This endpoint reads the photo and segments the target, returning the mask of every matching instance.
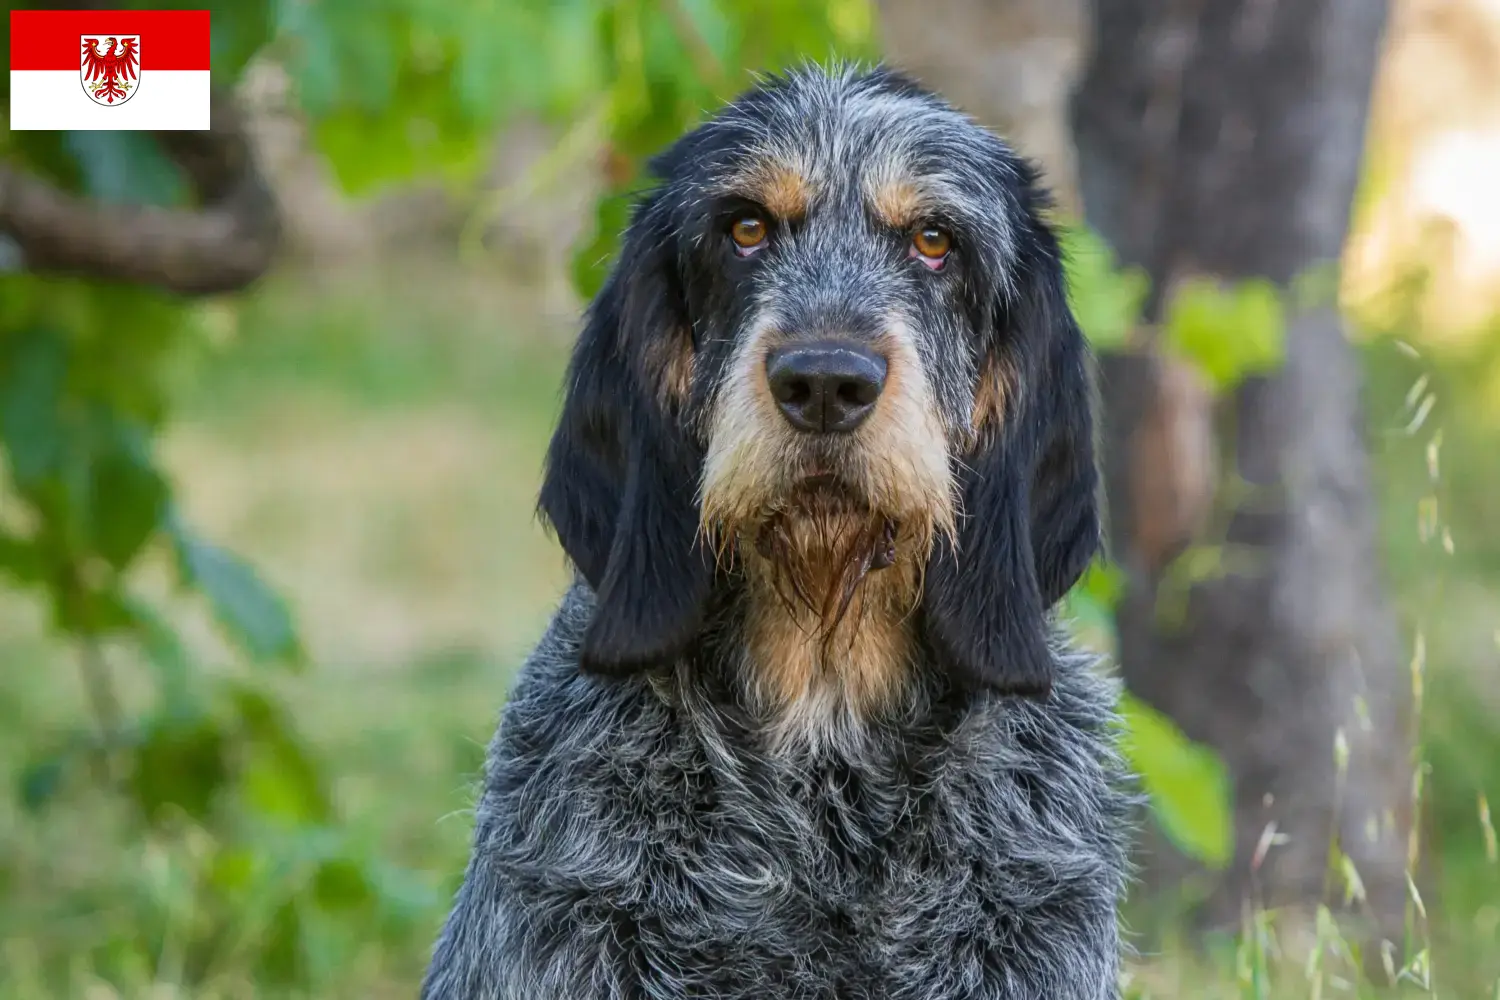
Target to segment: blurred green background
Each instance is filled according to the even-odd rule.
[[[98,225],[125,225],[135,205],[203,211],[192,171],[165,143],[137,133],[11,133],[0,144],[0,745],[0,997],[411,997],[467,854],[473,784],[514,670],[542,628],[567,576],[562,556],[531,515],[576,314],[607,266],[644,158],[749,81],[749,74],[811,58],[901,56],[888,28],[922,5],[834,0],[674,0],[232,2],[213,5],[215,86],[236,89],[244,135],[281,210],[282,234],[263,276],[246,289],[201,296],[31,266],[7,216],[5,181],[24,175],[101,208]],[[1500,170],[1500,14],[1480,0],[1398,0],[1387,32],[1363,184],[1338,289],[1362,367],[1384,568],[1420,697],[1420,867],[1413,870],[1413,938],[1393,961],[1401,994],[1500,998],[1500,872],[1486,795],[1500,795],[1500,214],[1487,199]],[[996,44],[1042,94],[981,109],[1061,178],[1073,163],[1057,122],[1081,54],[1082,4],[968,5],[1001,25],[944,25],[974,95]],[[1160,931],[1131,967],[1131,991],[1157,997],[1368,995],[1379,975],[1322,972],[1344,958],[1320,925],[1313,960],[1294,956],[1256,912],[1238,940],[1218,945]],[[1144,706],[1130,703],[1131,749],[1153,795],[1154,824],[1212,871],[1228,848],[1225,767]],[[1233,295],[1200,303],[1220,337],[1177,336],[1177,348],[1228,382],[1279,357],[1280,314]],[[1131,329],[1142,291],[1095,237],[1073,234],[1075,300],[1091,337],[1108,349]],[[1071,599],[1083,640],[1109,648],[1112,577],[1101,569]]]

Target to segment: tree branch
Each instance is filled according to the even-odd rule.
[[[84,686],[94,714],[99,736],[98,752],[95,756],[96,775],[104,784],[112,781],[115,774],[116,744],[120,734],[120,709],[108,663],[96,636],[86,634],[79,645],[80,667]]]
[[[274,197],[257,168],[243,117],[230,99],[215,95],[211,131],[157,132],[157,140],[183,171],[198,195],[199,209],[186,209],[102,204],[61,190],[41,178],[0,164],[0,232],[17,242],[27,270],[136,282],[183,294],[211,294],[236,290],[251,283],[269,268],[279,242],[280,228]]]

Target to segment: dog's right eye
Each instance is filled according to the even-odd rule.
[[[762,218],[752,215],[748,215],[739,218],[731,225],[730,235],[740,256],[747,256],[762,249],[767,243],[769,228]]]
[[[921,259],[930,269],[937,270],[942,267],[952,246],[952,239],[946,230],[931,226],[926,226],[912,233],[911,251],[909,255]]]

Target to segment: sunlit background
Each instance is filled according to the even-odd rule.
[[[1086,216],[1068,97],[1093,57],[1084,0],[614,0],[331,3],[227,0],[214,6],[215,84],[235,93],[254,160],[279,205],[281,240],[250,287],[201,296],[44,271],[15,232],[14,177],[40,179],[102,211],[94,225],[125,225],[133,204],[195,212],[194,175],[171,145],[134,133],[13,133],[0,139],[0,772],[0,998],[411,997],[463,867],[481,758],[517,665],[543,627],[569,571],[532,514],[540,467],[580,309],[607,265],[644,159],[762,71],[808,59],[884,57],[915,72],[1045,165],[1067,223]],[[1487,795],[1500,799],[1500,1],[1394,0],[1380,51],[1352,223],[1334,282],[1361,378],[1379,583],[1361,617],[1390,630],[1373,688],[1400,693],[1396,724],[1336,714],[1300,765],[1276,757],[1281,713],[1325,682],[1316,668],[1243,711],[1244,740],[1141,689],[1127,705],[1127,745],[1153,799],[1142,833],[1144,879],[1126,914],[1141,954],[1129,964],[1127,995],[1159,998],[1388,996],[1500,997],[1500,866]],[[1302,294],[1218,275],[1162,327],[1161,352],[1203,414],[1279,366]],[[1286,845],[1273,803],[1249,828],[1230,803],[1271,766],[1286,789],[1308,774],[1334,775],[1326,826],[1349,797],[1392,803],[1402,865],[1376,877],[1330,834],[1324,882],[1283,893],[1257,876]],[[1143,283],[1096,233],[1072,229],[1075,302],[1100,352],[1141,350]],[[1112,651],[1123,573],[1100,568],[1069,601],[1083,640]],[[1205,516],[1173,564],[1198,586],[1240,571]],[[1193,688],[1213,672],[1184,659],[1161,667],[1150,691]],[[1399,765],[1355,781],[1361,747],[1385,744]],[[1204,450],[1169,428],[1180,466]],[[1298,0],[1318,9],[1377,0]],[[1248,610],[1243,628],[1277,629]]]

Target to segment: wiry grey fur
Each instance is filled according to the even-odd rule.
[[[834,727],[837,739],[770,739],[764,713],[747,694],[744,590],[720,568],[694,618],[690,640],[649,668],[604,674],[587,668],[589,633],[602,615],[604,556],[577,549],[580,574],[521,673],[489,752],[470,863],[422,987],[423,1000],[1114,1000],[1122,947],[1115,914],[1125,888],[1132,796],[1113,740],[1116,687],[1092,658],[1072,650],[1049,616],[1037,615],[1050,681],[1023,698],[953,667],[958,654],[988,655],[983,615],[955,618],[948,639],[919,642],[898,701],[882,712]],[[961,302],[990,324],[988,273],[1003,298],[1013,281],[989,255],[1013,254],[1018,284],[1051,259],[1031,213],[1030,174],[1007,158],[999,162],[1013,174],[955,181],[959,207],[980,212],[988,189],[996,216],[971,252],[984,264],[908,301],[925,337],[947,329],[952,351],[924,351],[936,383],[964,387],[943,409],[957,420],[971,396],[976,347]],[[919,101],[956,149],[980,130],[892,77],[813,73],[768,101],[771,109],[799,94],[834,106],[862,94],[862,117],[899,106]],[[569,466],[552,509],[576,502],[574,537],[607,539],[611,517],[590,520],[585,494],[615,468],[610,461]],[[1093,551],[1088,475],[1063,501],[1037,486],[1031,494],[1034,514],[1080,534],[1084,562]],[[1042,423],[1026,424],[1018,404],[1002,432],[1018,439],[979,473],[1017,476],[1027,433],[1042,446],[1059,438]],[[1030,380],[1021,391],[1043,399],[1052,354],[1044,338],[1028,348],[1042,362],[1011,365]],[[950,600],[978,599],[993,592],[972,567],[954,578]],[[611,434],[665,434],[661,419],[637,403],[632,422]],[[666,599],[678,567],[659,562],[638,585]],[[1082,565],[1073,562],[1043,574],[1048,605]],[[668,194],[688,201],[709,191],[685,173]],[[924,139],[900,118],[892,132],[919,153]],[[645,495],[648,508],[682,502],[679,489]],[[673,535],[632,507],[657,546]],[[959,563],[992,539],[982,533],[954,556]],[[890,294],[927,277],[899,272]],[[723,119],[755,121],[754,101]],[[1057,459],[1044,472],[1057,479],[1071,468]],[[785,130],[766,129],[766,143],[786,142]],[[703,426],[683,411],[673,427]],[[999,352],[1015,348],[1001,328]],[[971,506],[988,495],[970,485]],[[1005,663],[983,668],[1003,678]]]
[[[930,677],[919,702],[852,752],[817,757],[769,756],[688,664],[668,678],[613,681],[579,675],[575,655],[592,606],[587,587],[574,586],[523,671],[492,744],[471,861],[421,995],[429,1000],[1101,1000],[1116,997],[1120,948],[1115,911],[1125,887],[1128,802],[1119,790],[1120,764],[1108,740],[1116,687],[1059,640],[1058,679],[1048,700],[945,697],[943,682]]]

